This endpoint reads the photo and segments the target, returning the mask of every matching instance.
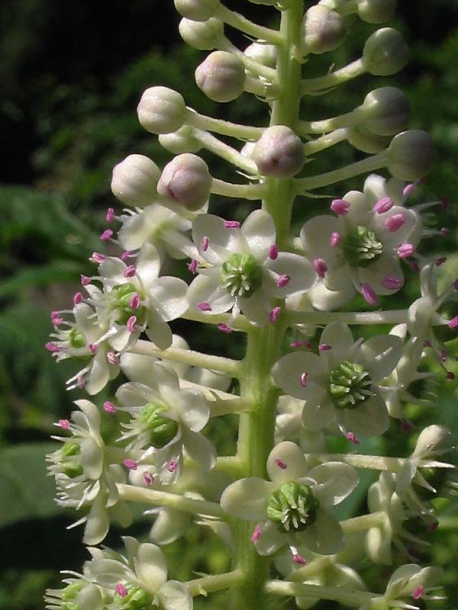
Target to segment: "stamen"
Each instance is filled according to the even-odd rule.
[[[403,190],[403,195],[404,197],[408,197],[410,195],[414,192],[416,188],[416,184],[415,183],[411,183],[407,185],[406,185]]]
[[[130,470],[136,470],[138,466],[136,462],[134,460],[126,458],[123,461],[124,466]]]
[[[109,351],[111,352],[107,352],[106,356],[109,363],[115,365],[119,364],[119,359],[115,352]]]
[[[203,252],[206,252],[208,250],[209,244],[209,238],[206,236],[205,235],[202,239],[201,244],[201,248]]]
[[[113,403],[109,401],[105,401],[103,407],[105,412],[112,414],[113,414],[116,412],[116,408],[114,404]]]
[[[135,276],[136,270],[134,265],[131,265],[127,266],[123,273],[124,277],[129,278]]]
[[[398,290],[403,287],[403,278],[393,275],[386,275],[381,282],[381,286],[389,290],[397,291]]]
[[[296,341],[290,343],[290,347],[293,349],[304,347],[307,349],[311,350],[312,348],[312,344],[308,341]]]
[[[63,430],[68,431],[70,427],[70,424],[69,420],[65,419],[59,419],[58,424]]]
[[[398,230],[405,222],[406,219],[404,214],[398,213],[400,214],[395,214],[385,220],[384,225],[388,230],[390,232],[394,232]]]
[[[277,457],[274,461],[275,461],[275,463],[280,469],[285,470],[287,469],[287,465],[282,459]]]
[[[83,298],[83,296],[81,292],[76,292],[73,298],[73,304],[76,305],[82,302]]]
[[[178,468],[178,464],[175,460],[171,460],[168,465],[168,468],[169,472],[173,473]]]
[[[305,388],[307,385],[308,377],[308,373],[305,373],[305,372],[300,375],[300,385]]]
[[[373,306],[377,306],[379,302],[378,297],[373,289],[369,284],[365,283],[361,285],[361,293],[363,297],[368,304]]]
[[[348,440],[355,445],[359,445],[359,441],[355,434],[351,432],[348,432],[346,436],[347,440]]]
[[[151,486],[154,482],[154,478],[152,474],[148,472],[144,472],[143,475],[143,479],[144,483],[148,486]]]
[[[129,307],[134,310],[138,309],[140,305],[140,295],[137,293],[133,295],[129,302]]]
[[[278,248],[276,244],[274,244],[270,247],[269,254],[269,258],[272,260],[276,260],[278,257]]]
[[[52,353],[56,353],[60,352],[60,350],[59,346],[55,343],[51,342],[47,342],[45,345],[45,349],[50,352]]]
[[[277,307],[272,308],[269,314],[269,322],[271,323],[275,323],[278,319],[280,315],[281,311],[281,307],[277,306]]]
[[[225,228],[230,229],[236,228],[234,229],[240,228],[241,225],[239,221],[231,220],[233,221],[224,221],[224,224]]]
[[[326,262],[321,258],[314,258],[312,262],[315,271],[320,278],[324,277],[326,272],[328,269]]]
[[[454,329],[458,327],[458,315],[457,315],[448,322],[448,326],[450,329]]]
[[[95,252],[94,251],[89,259],[92,262],[99,264],[103,263],[106,259],[107,258],[105,255]]]
[[[319,351],[328,351],[332,349],[332,347],[330,344],[322,343],[321,345],[320,343],[318,347]]]
[[[333,232],[331,235],[330,242],[330,246],[333,248],[337,247],[338,244],[340,240],[340,234],[337,232]]]
[[[388,211],[392,208],[394,204],[393,200],[390,197],[386,197],[381,199],[375,204],[373,209],[375,213],[380,214],[386,213]]]
[[[277,287],[282,288],[287,286],[291,279],[291,277],[287,274],[283,274],[278,278],[277,283]]]
[[[444,257],[440,257],[435,260],[434,264],[438,267],[442,265],[447,261],[447,257],[443,256]]]
[[[127,596],[128,594],[128,592],[124,584],[120,583],[119,583],[115,585],[115,590],[118,595],[123,598]]]
[[[407,258],[413,255],[415,251],[415,248],[413,244],[404,243],[398,247],[397,252],[398,257],[402,259]]]
[[[227,334],[229,334],[233,332],[233,329],[228,325],[224,323],[219,323],[217,326],[218,330]]]
[[[134,333],[136,329],[135,328],[135,327],[137,320],[136,316],[131,316],[128,320],[126,326],[128,330],[130,333]]]
[[[422,598],[425,592],[425,587],[422,585],[418,585],[414,590],[412,594],[412,598],[415,600],[418,600]]]
[[[90,284],[90,278],[84,275],[80,275],[81,283],[83,286],[86,286]]]
[[[106,229],[100,236],[100,240],[103,241],[108,241],[112,238],[113,234],[113,231],[109,229]]]
[[[113,208],[108,208],[107,211],[106,216],[106,220],[107,222],[111,222],[114,218],[115,217],[114,210]]]
[[[213,310],[212,309],[211,305],[207,302],[199,302],[197,305],[197,306],[200,310],[204,312],[209,311]]]
[[[254,529],[253,533],[251,537],[251,542],[256,543],[254,542],[258,541],[261,535],[261,529],[259,525],[256,525]]]
[[[345,215],[347,214],[350,207],[350,203],[342,199],[334,199],[331,203],[331,210],[338,215]]]
[[[197,270],[198,263],[196,259],[192,259],[188,266],[188,270],[192,273],[194,274],[198,271]]]

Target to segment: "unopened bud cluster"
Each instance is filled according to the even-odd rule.
[[[255,95],[265,120],[262,127],[221,120],[188,107],[183,94],[155,83],[142,94],[137,109],[139,122],[170,155],[162,167],[144,155],[131,153],[114,168],[110,187],[124,208],[109,208],[102,242],[110,242],[110,253],[92,253],[93,275],[83,277],[70,309],[52,312],[53,333],[47,347],[58,361],[73,358],[80,367],[67,386],[92,398],[75,400],[75,410],[59,423],[58,448],[48,456],[50,474],[56,479],[58,504],[79,511],[91,558],[59,588],[46,592],[48,610],[191,610],[194,597],[225,591],[233,607],[253,610],[294,598],[298,608],[310,608],[322,600],[361,610],[417,609],[423,601],[436,598],[441,571],[414,561],[416,547],[428,542],[440,519],[433,498],[451,494],[449,454],[453,446],[450,430],[434,424],[422,430],[417,423],[434,401],[431,359],[446,381],[454,381],[455,358],[437,330],[446,328],[452,337],[458,327],[458,280],[446,284],[441,278],[443,258],[429,256],[428,238],[447,234],[435,223],[444,201],[415,204],[419,189],[435,158],[429,134],[408,128],[409,106],[405,93],[386,83],[362,94],[358,107],[334,117],[307,118],[308,96],[345,96],[345,84],[364,74],[386,77],[401,71],[408,59],[408,48],[400,33],[386,24],[395,11],[395,0],[323,0],[311,6],[301,0],[249,0],[277,12],[278,29],[249,20],[216,0],[174,0],[183,41],[206,54],[194,72],[201,93],[219,104]],[[162,548],[197,527],[222,540],[229,570],[202,576],[202,566],[189,566],[188,581],[170,579]],[[151,521],[150,541],[124,536],[125,553],[102,546],[112,523],[127,529],[133,521],[137,502]],[[345,46],[360,19],[373,27],[357,58],[343,66],[332,52]],[[235,454],[219,455],[210,431],[227,414],[237,423]],[[204,327],[213,354],[207,354],[174,333],[177,320]],[[315,173],[331,146],[356,147],[359,159]],[[398,426],[406,439],[396,455],[376,455],[376,446]],[[348,501],[365,507],[367,512],[342,519]],[[251,42],[240,50],[230,39],[234,28]],[[329,69],[319,76],[307,69],[329,57]],[[341,182],[360,176],[360,187],[344,192]],[[234,202],[233,213],[223,218],[219,213],[220,202]],[[219,176],[215,156],[227,163],[226,181]],[[244,354],[237,359],[214,351],[226,341],[230,353]],[[310,214],[309,197],[318,200],[321,211]],[[404,310],[393,295],[412,298]]]

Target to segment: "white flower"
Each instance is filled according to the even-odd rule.
[[[165,349],[171,345],[172,335],[168,322],[181,316],[188,308],[186,296],[187,285],[184,281],[174,277],[163,276],[159,278],[160,266],[160,258],[154,245],[146,244],[140,252],[135,265],[127,265],[121,259],[114,257],[106,257],[99,265],[100,280],[102,284],[102,289],[90,284],[85,287],[90,296],[89,300],[95,307],[102,323],[110,328],[109,340],[114,349],[119,352],[131,347],[136,341],[142,332],[146,333],[149,339],[161,349]]]
[[[390,335],[382,335],[370,338],[367,342],[354,341],[351,331],[346,324],[335,321],[326,326],[321,336],[319,355],[308,352],[296,352],[285,355],[274,366],[272,373],[275,384],[292,396],[305,401],[302,413],[302,424],[306,430],[314,431],[326,429],[334,432],[339,430],[351,439],[350,435],[380,435],[388,428],[389,420],[387,409],[381,394],[380,384],[392,371],[399,359],[402,351],[402,341],[397,337]]]
[[[167,580],[167,567],[165,558],[160,548],[152,543],[142,543],[131,537],[122,537],[127,551],[125,556],[108,549],[89,548],[93,559],[85,563],[85,572],[90,575],[94,583],[101,587],[112,602],[105,607],[122,610],[137,610],[141,608],[153,608],[158,607],[164,610],[192,610],[193,604],[192,597],[184,584],[177,581]]]
[[[278,252],[276,245],[276,234],[274,221],[268,213],[262,210],[256,210],[249,215],[241,227],[210,214],[201,215],[193,222],[193,238],[199,250],[198,275],[189,287],[188,298],[191,306],[205,312],[216,314],[232,311],[235,316],[241,310],[249,320],[256,324],[263,324],[267,322],[278,299],[283,299],[296,293],[306,291],[313,283],[315,276],[312,266],[304,257],[288,252]]]
[[[74,403],[81,409],[72,413],[72,421],[63,421],[60,426],[72,434],[70,439],[63,437],[53,437],[63,442],[63,446],[58,450],[48,455],[47,460],[50,464],[49,471],[55,478],[58,491],[56,501],[59,505],[88,511],[87,515],[74,524],[86,523],[83,541],[87,544],[96,544],[105,538],[109,528],[111,515],[124,526],[131,523],[131,515],[125,504],[119,500],[117,484],[126,482],[122,469],[118,464],[110,464],[106,458],[105,445],[100,433],[100,415],[96,406],[88,400],[79,400]]]
[[[77,386],[82,387],[91,395],[96,394],[102,390],[110,380],[115,378],[119,372],[119,367],[116,355],[108,340],[108,327],[101,324],[96,312],[89,304],[82,302],[77,302],[72,311],[73,320],[67,321],[60,315],[65,312],[53,312],[52,318],[56,325],[56,332],[51,334],[52,342],[48,343],[46,347],[56,358],[58,362],[65,359],[71,358],[85,363],[82,369],[66,382],[69,390]]]
[[[257,522],[252,539],[260,555],[271,555],[284,545],[288,545],[294,555],[298,546],[303,545],[313,552],[321,554],[334,554],[343,548],[344,538],[339,522],[329,511],[334,506],[342,502],[355,488],[358,478],[355,470],[348,465],[338,462],[329,462],[309,469],[305,456],[295,443],[284,441],[275,446],[270,453],[267,462],[267,471],[271,481],[255,477],[241,479],[229,485],[223,493],[221,499],[221,506],[231,517]]]
[[[321,279],[310,293],[312,303],[319,309],[332,309],[345,303],[359,291],[370,305],[377,305],[379,295],[389,295],[398,291],[403,285],[404,281],[399,259],[411,256],[421,236],[421,217],[415,210],[403,208],[402,182],[395,179],[387,181],[379,176],[371,175],[365,181],[364,192],[351,191],[341,200],[334,200],[331,207],[337,216],[324,215],[315,217],[305,223],[300,234],[303,247],[318,269]]]
[[[140,374],[137,378],[145,382],[136,381],[122,384],[115,395],[121,404],[120,410],[126,410],[131,416],[130,423],[122,424],[124,431],[120,439],[129,441],[128,448],[134,452],[143,452],[139,462],[142,466],[147,465],[153,466],[154,473],[158,473],[160,482],[164,484],[173,483],[181,473],[183,465],[183,450],[202,470],[207,471],[213,467],[216,459],[215,447],[200,432],[208,422],[210,415],[210,409],[208,403],[201,393],[193,389],[181,389],[176,372],[164,363],[151,363],[147,380]]]
[[[127,251],[139,250],[147,243],[154,244],[162,258],[165,251],[173,259],[195,258],[197,251],[195,246],[186,233],[191,230],[191,221],[157,202],[142,209],[128,210],[118,219],[122,222],[122,226],[118,232],[118,238],[121,245]]]

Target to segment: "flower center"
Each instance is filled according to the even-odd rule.
[[[330,373],[329,386],[329,393],[334,406],[338,409],[353,409],[367,400],[374,393],[370,390],[371,384],[371,380],[369,374],[360,364],[352,363],[348,361],[342,361],[337,368]]]
[[[85,342],[82,333],[76,328],[72,328],[69,333],[69,343],[70,347],[76,349],[85,347]]]
[[[138,421],[142,425],[143,429],[149,433],[149,441],[152,446],[159,449],[168,444],[176,435],[178,431],[178,424],[179,423],[163,414],[168,410],[166,406],[162,404],[152,403],[148,403],[141,411],[138,417]]]
[[[133,303],[136,301],[135,297],[141,296],[134,284],[127,282],[127,283],[114,287],[110,295],[110,310],[115,312],[115,321],[124,326],[132,316],[136,316],[137,320],[141,319],[145,312],[145,308],[143,306],[133,307]]]
[[[351,230],[345,237],[343,237],[339,244],[346,262],[351,267],[366,267],[380,257],[383,251],[383,245],[374,232],[364,226],[358,225]]]
[[[116,605],[124,610],[151,610],[152,607],[153,597],[148,591],[140,587],[132,585],[126,585],[126,594],[122,595],[116,592],[113,599]]]
[[[276,523],[279,530],[284,533],[302,531],[315,522],[319,506],[319,501],[314,497],[311,486],[291,481],[284,484],[270,496],[267,508],[267,515],[269,519]]]
[[[261,267],[252,254],[232,254],[222,266],[221,285],[226,288],[230,295],[234,297],[249,297],[261,286],[262,280],[262,271]]]

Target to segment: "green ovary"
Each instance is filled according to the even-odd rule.
[[[234,297],[248,297],[261,287],[262,281],[262,268],[252,254],[232,254],[222,266],[221,285],[226,288],[230,295]]]
[[[127,591],[127,595],[123,597],[117,593],[115,594],[114,599],[115,604],[126,610],[151,610],[152,608],[153,596],[143,588],[130,585],[126,587]]]
[[[270,520],[276,523],[278,528],[282,533],[297,532],[303,531],[316,521],[319,505],[319,501],[314,497],[311,486],[291,481],[284,484],[270,496],[267,508],[267,515]]]
[[[366,227],[358,225],[351,230],[341,241],[340,247],[346,262],[351,267],[367,267],[381,256],[383,252],[383,245],[374,232]]]
[[[137,289],[132,283],[128,282],[129,283],[114,287],[110,296],[111,303],[110,304],[110,309],[117,312],[117,316],[116,321],[122,325],[126,325],[131,316],[135,316],[139,321],[144,317],[145,309],[142,305],[134,310],[130,305],[133,298],[134,297],[139,294]]]
[[[360,364],[352,363],[348,361],[342,361],[337,368],[332,371],[330,375],[329,386],[329,393],[334,406],[338,409],[353,409],[364,403],[373,393],[370,388],[372,383],[369,374]]]
[[[139,415],[138,420],[144,430],[148,431],[149,437],[149,441],[152,446],[159,449],[168,444],[176,435],[178,431],[178,423],[174,420],[162,414],[169,410],[165,405],[154,403],[149,403],[144,407]]]

